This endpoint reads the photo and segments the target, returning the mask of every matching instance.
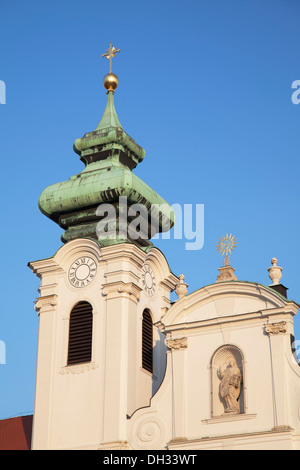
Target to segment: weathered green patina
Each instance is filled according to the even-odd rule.
[[[127,160],[127,165],[133,168],[141,161],[143,160],[145,153],[144,149],[137,144],[123,129],[116,113],[113,96],[113,91],[107,93],[108,95],[107,104],[103,116],[96,129],[92,132],[85,134],[83,138],[76,139],[73,148],[75,152],[79,154],[82,160],[87,164],[100,158],[99,152],[102,158],[106,158],[107,152],[116,150],[115,154],[119,154]],[[132,162],[129,161],[131,158]]]
[[[66,242],[78,238],[93,238],[101,245],[107,245],[124,242],[135,243],[146,250],[151,244],[148,240],[159,232],[170,229],[175,223],[174,212],[167,202],[131,171],[144,159],[145,152],[123,129],[118,118],[114,105],[113,92],[108,92],[107,104],[103,116],[96,129],[92,132],[86,133],[82,138],[76,139],[73,148],[85,165],[84,170],[67,181],[51,185],[43,191],[39,199],[39,208],[43,214],[60,225],[65,231],[62,236],[62,241]],[[141,204],[145,209],[149,229],[138,239],[131,239],[129,235],[124,235],[133,217],[127,217],[127,210],[134,204]],[[97,225],[101,219],[99,215],[99,208],[108,203],[112,204],[116,211],[116,221],[110,220],[110,230],[115,225],[117,236],[113,238],[109,232],[106,239],[99,238],[96,232]],[[121,196],[127,201],[125,210],[118,200]]]

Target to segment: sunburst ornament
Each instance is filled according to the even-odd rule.
[[[226,266],[230,265],[230,262],[229,255],[234,250],[237,245],[237,242],[235,237],[230,234],[231,235],[225,234],[227,235],[220,238],[218,239],[220,240],[217,244],[217,251],[223,255],[225,255],[225,257],[223,261],[223,265]]]

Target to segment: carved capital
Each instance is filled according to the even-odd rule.
[[[188,341],[187,337],[182,337],[184,338],[172,339],[166,340],[166,344],[169,349],[173,350],[177,350],[186,349],[188,346]]]
[[[264,325],[265,329],[265,332],[270,335],[278,334],[282,334],[286,333],[287,330],[285,321],[281,321],[281,322],[266,324]]]
[[[40,297],[36,300],[34,309],[38,312],[38,314],[44,313],[50,311],[54,311],[56,306],[58,302],[56,293],[52,295],[44,296]]]
[[[130,298],[135,301],[138,301],[140,297],[140,293],[142,289],[133,283],[125,283],[121,281],[122,282],[116,282],[108,284],[106,284],[103,288],[102,294],[108,299],[112,298],[116,298],[124,294],[129,298]]]

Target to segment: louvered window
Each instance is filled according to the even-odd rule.
[[[152,373],[153,371],[153,328],[152,319],[150,311],[146,309],[143,313],[142,326],[142,367],[146,370]]]
[[[91,361],[92,345],[92,329],[93,317],[91,304],[81,301],[72,310],[70,317],[69,337],[68,356],[68,365],[82,363]]]

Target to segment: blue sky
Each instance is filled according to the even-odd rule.
[[[186,251],[185,240],[157,240],[156,245],[165,253],[174,274],[185,274],[190,292],[215,281],[222,258],[216,251],[216,243],[221,236],[231,232],[237,237],[238,245],[231,258],[238,279],[270,285],[267,271],[272,257],[276,256],[283,269],[282,283],[288,287],[288,297],[300,303],[299,204],[300,106],[292,103],[292,81],[300,79],[298,46],[300,42],[300,3],[296,0],[192,0],[115,1],[111,4],[97,0],[0,1],[0,79],[6,83],[6,105],[0,105],[0,132],[2,172],[0,191],[2,204],[1,233],[1,289],[0,340],[6,344],[6,364],[0,364],[0,419],[33,411],[38,324],[33,302],[37,296],[38,281],[27,266],[27,262],[52,256],[61,245],[60,238],[62,230],[40,213],[37,204],[40,193],[49,184],[65,180],[84,169],[72,147],[75,139],[96,128],[105,108],[106,96],[101,79],[108,71],[108,61],[100,57],[111,41],[122,50],[115,59],[113,69],[121,81],[115,96],[115,106],[123,128],[147,152],[144,160],[134,172],[171,204],[205,204],[204,247],[198,251]],[[296,339],[300,337],[300,320],[295,318]]]

